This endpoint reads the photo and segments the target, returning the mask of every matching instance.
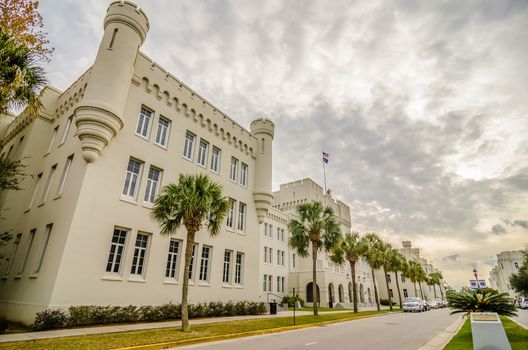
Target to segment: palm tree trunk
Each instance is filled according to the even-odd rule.
[[[433,283],[434,298],[437,299],[436,289],[436,285],[434,284]]]
[[[375,277],[374,273],[374,269],[375,268],[371,267],[371,274],[373,281],[374,291],[375,301],[376,299],[377,310],[380,311],[380,304],[378,296],[378,294]]]
[[[358,313],[357,293],[356,277],[355,262],[356,261],[350,261],[351,271],[352,280],[353,290],[353,303],[354,313]]]
[[[318,316],[318,300],[317,287],[316,272],[317,250],[317,245],[312,242],[312,252],[313,274],[312,278],[313,282],[312,286],[313,304],[313,312],[314,316]]]
[[[417,293],[416,282],[416,281],[413,282],[414,284],[415,297],[418,297]]]
[[[194,243],[195,232],[190,231],[187,228],[187,236],[185,254],[185,261],[183,277],[182,294],[181,309],[182,331],[185,332],[190,332],[190,327],[188,313],[188,293],[189,273],[190,265]]]
[[[423,300],[424,300],[422,287],[421,282],[422,281],[418,280],[420,291],[422,301]]]
[[[397,270],[395,270],[395,274],[396,282],[398,293],[400,309],[402,309],[403,305],[402,307],[402,300],[400,288],[398,279],[398,275]]]
[[[439,284],[440,293],[441,293],[442,300],[444,300],[444,295],[442,290],[442,286]]]
[[[389,304],[389,308],[392,312],[393,309],[392,302],[392,300],[389,289],[389,285],[387,273],[385,266],[383,266],[383,271],[385,275],[385,279],[388,298]]]

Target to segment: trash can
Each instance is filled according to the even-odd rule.
[[[274,300],[274,302],[270,302],[269,304],[270,308],[270,314],[273,315],[277,314],[277,304]]]
[[[333,308],[333,301],[330,301],[329,304],[329,308]]]

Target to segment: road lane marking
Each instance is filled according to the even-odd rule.
[[[308,346],[313,345],[319,343],[317,342],[313,342],[305,344],[305,346]]]

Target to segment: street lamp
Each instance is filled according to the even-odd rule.
[[[474,268],[473,271],[474,275],[476,279],[476,286],[478,290],[479,288],[479,282],[476,268]]]

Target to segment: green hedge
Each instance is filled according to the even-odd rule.
[[[102,306],[92,305],[70,306],[67,313],[60,309],[48,309],[41,312],[37,313],[32,328],[36,330],[43,330],[68,326],[71,327],[117,323],[142,322],[148,322],[181,319],[181,308],[179,304],[168,303],[163,305],[130,306]],[[263,314],[267,312],[266,304],[262,302],[253,302],[242,301],[238,302],[214,302],[194,304],[189,304],[189,318],[206,317],[210,317]]]
[[[293,296],[284,296],[281,302],[283,304],[288,304],[288,307],[293,307],[295,302],[295,301],[299,301],[301,307],[304,307],[305,302],[302,298],[297,295]]]

